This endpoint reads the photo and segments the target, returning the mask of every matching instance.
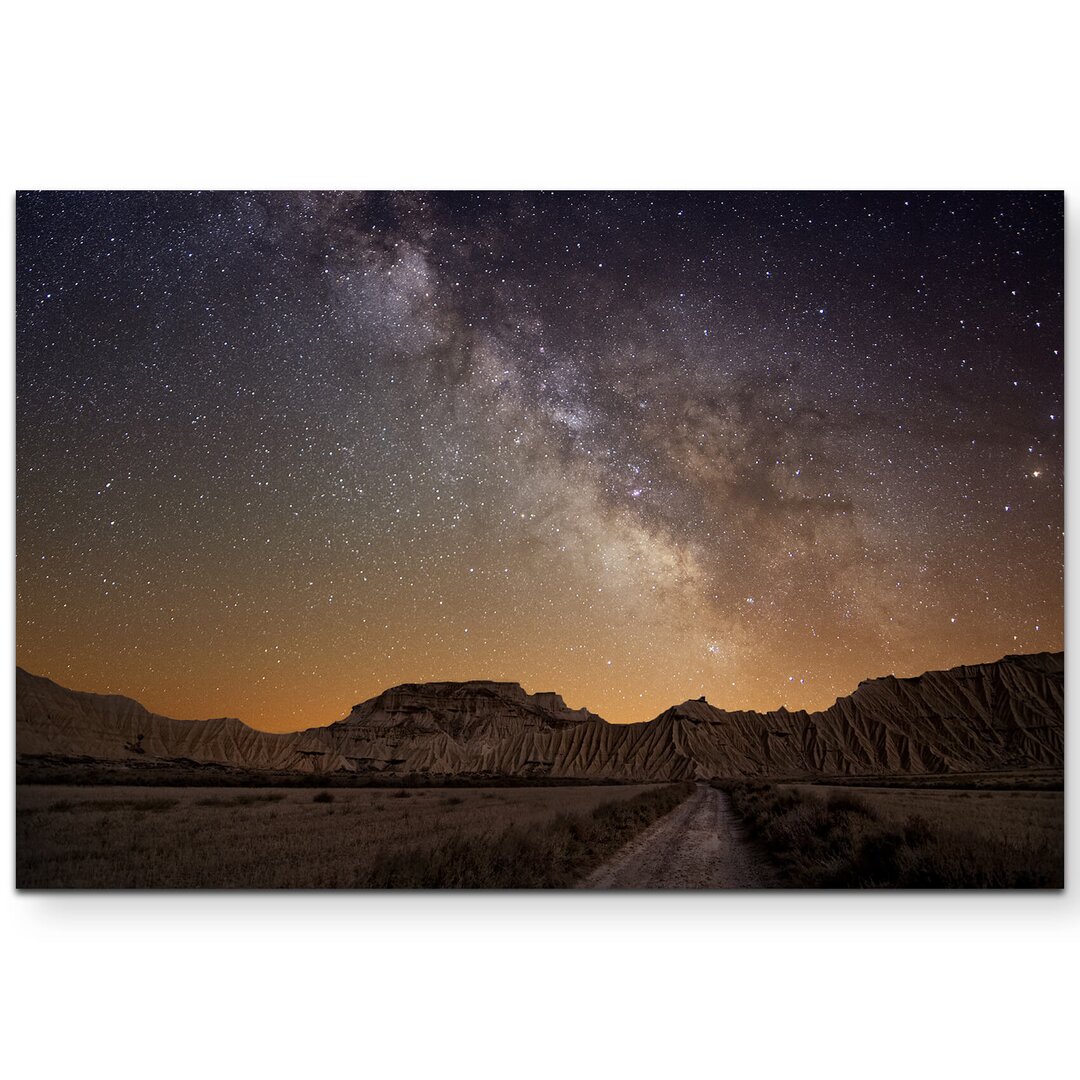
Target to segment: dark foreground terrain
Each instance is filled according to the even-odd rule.
[[[1063,884],[1063,798],[1059,777],[934,778],[930,787],[905,778],[897,786],[748,781],[596,786],[347,788],[50,784],[24,783],[17,786],[17,885],[21,888],[738,888],[1060,888]]]
[[[1005,779],[980,778],[978,786],[920,786],[909,781],[892,787],[811,783],[715,782],[728,796],[745,835],[769,860],[778,887],[800,888],[1062,888],[1064,884],[1064,793],[1044,776],[1042,790],[1031,780],[1017,779],[1013,788]]]
[[[684,801],[691,784],[465,789],[356,789],[147,787],[35,785],[17,787],[17,887],[22,888],[493,888],[570,887],[620,849],[632,836]]]

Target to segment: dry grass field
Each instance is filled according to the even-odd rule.
[[[782,885],[799,887],[1061,888],[1064,876],[1064,796],[1062,791],[956,790],[741,782],[724,785],[750,837],[774,859]]]
[[[291,888],[298,887],[566,885],[589,870],[635,832],[678,803],[687,792],[679,785],[465,789],[284,789],[18,785],[17,790],[17,886],[21,888]]]

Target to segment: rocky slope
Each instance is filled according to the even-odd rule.
[[[303,747],[322,748],[322,741],[308,739],[305,734],[275,735],[254,730],[238,720],[225,718],[202,721],[175,720],[151,713],[138,702],[120,695],[102,695],[69,690],[46,678],[35,676],[16,668],[16,745],[18,757],[46,756],[77,757],[108,761],[177,760],[243,765],[258,768],[293,768]]]
[[[727,776],[861,775],[991,771],[1063,766],[1063,654],[1040,653],[901,679],[891,676],[867,681],[822,712],[725,712],[701,700],[684,701],[646,724],[614,725],[583,709],[570,710],[556,693],[528,694],[516,683],[486,682],[404,684],[356,706],[346,718],[327,727],[279,735],[256,731],[237,720],[179,721],[153,715],[132,699],[75,692],[21,670],[17,671],[17,749],[20,757],[81,757],[107,761],[186,760],[252,768],[325,772],[538,775],[558,777],[656,780]]]

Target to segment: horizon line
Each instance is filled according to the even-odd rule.
[[[48,676],[35,673],[16,662],[16,671],[35,679],[45,680],[68,692],[101,697],[120,697],[133,702],[157,718],[185,723],[206,723],[216,720],[232,720],[253,731],[268,735],[292,735],[331,727],[346,720],[356,708],[395,689],[436,685],[451,685],[486,684],[518,687],[530,698],[543,694],[555,694],[571,712],[585,712],[607,724],[621,727],[653,723],[670,710],[691,702],[702,701],[720,713],[754,713],[764,716],[775,713],[818,715],[853,695],[864,684],[890,678],[900,681],[916,680],[932,673],[956,671],[961,668],[987,666],[1013,659],[1041,656],[1064,656],[1065,649],[1057,649],[1046,649],[1025,653],[1007,653],[993,660],[963,663],[945,667],[927,668],[915,675],[899,676],[892,672],[864,678],[850,691],[836,697],[832,705],[819,709],[791,709],[784,705],[769,709],[726,709],[711,705],[705,695],[687,698],[668,706],[655,716],[644,721],[623,721],[611,720],[584,706],[575,709],[567,704],[561,692],[557,690],[527,691],[520,681],[499,679],[435,679],[394,683],[351,707],[347,716],[326,723],[279,731],[256,727],[239,717],[219,716],[185,719],[154,712],[140,700],[125,693],[75,689]]]

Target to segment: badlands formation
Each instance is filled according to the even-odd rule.
[[[20,760],[89,760],[120,763],[191,762],[273,771],[441,776],[535,776],[646,781],[745,776],[865,775],[1000,771],[1063,766],[1064,676],[1063,653],[1038,653],[900,679],[891,676],[869,680],[825,711],[728,712],[691,699],[642,724],[611,724],[584,709],[570,710],[557,693],[527,694],[518,684],[486,681],[404,684],[358,705],[338,723],[289,734],[262,733],[234,719],[180,721],[154,715],[130,698],[70,691],[45,678],[17,669],[17,750]]]

